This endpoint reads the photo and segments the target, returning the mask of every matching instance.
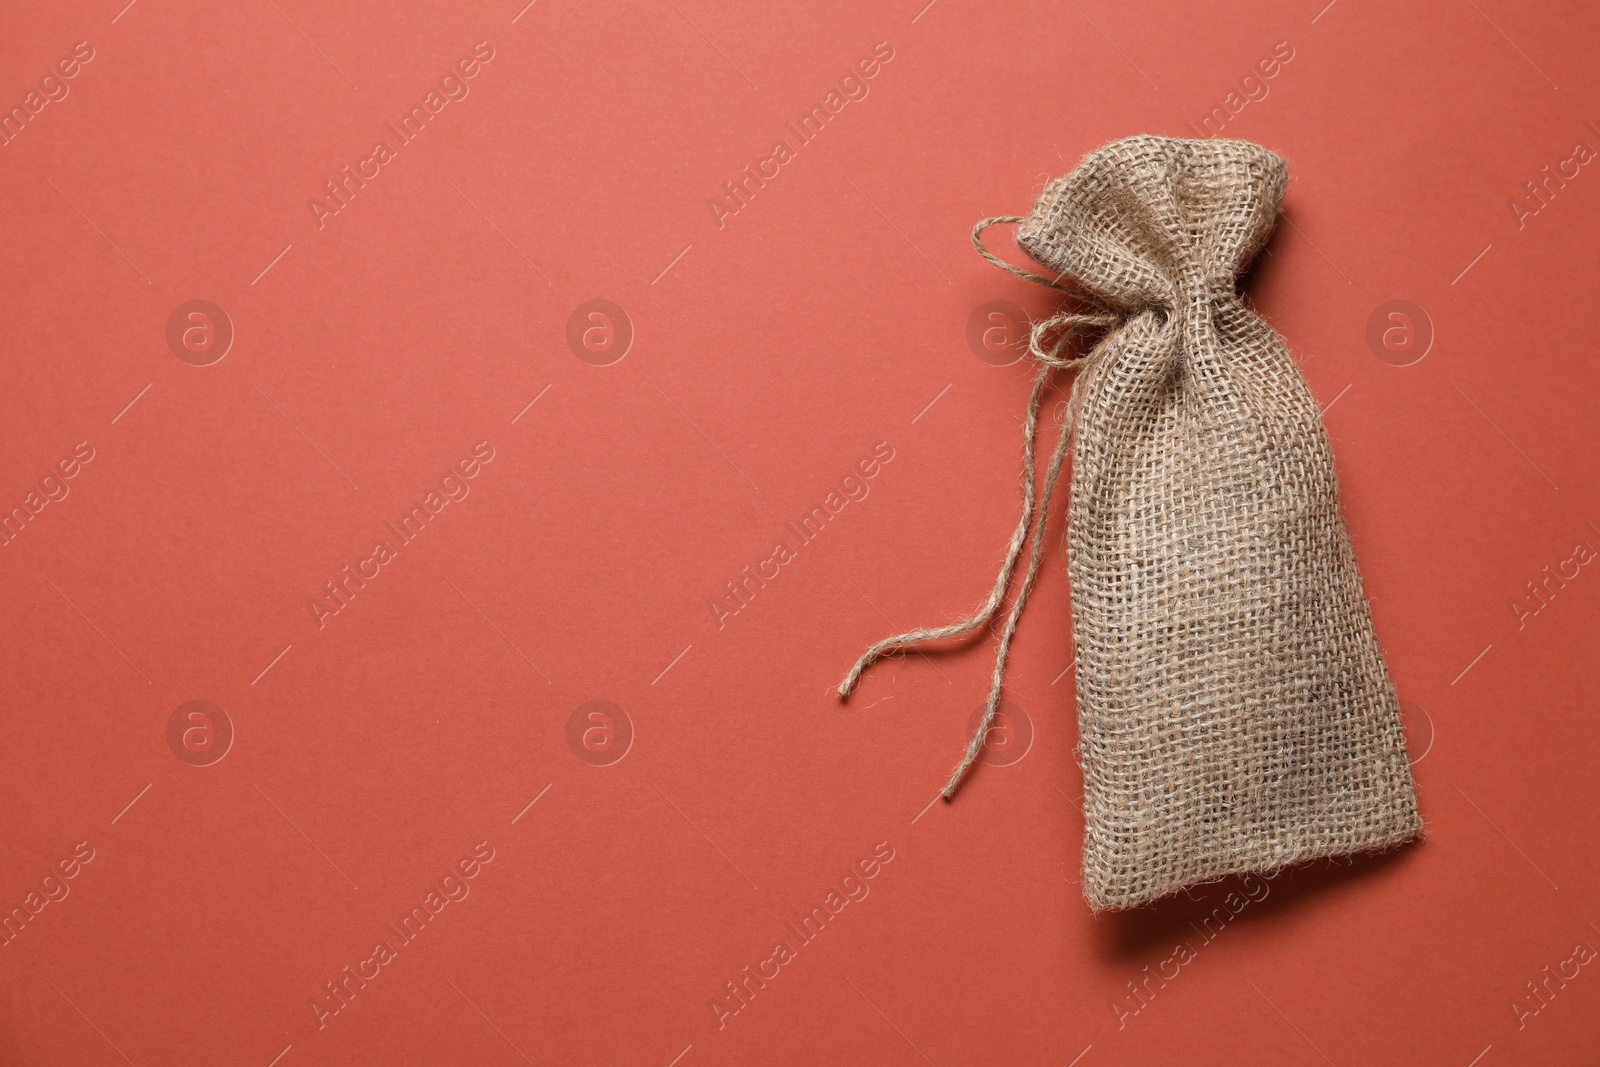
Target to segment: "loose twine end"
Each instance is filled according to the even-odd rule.
[[[1011,641],[1038,574],[1051,501],[1076,421],[1078,380],[1074,380],[1065,419],[1047,470],[1042,499],[1036,503],[1035,470],[1035,438],[1042,399],[1056,370],[1081,367],[1099,354],[1099,345],[1085,357],[1063,357],[1068,345],[1085,330],[1119,325],[1124,319],[1091,301],[1097,313],[1060,313],[1031,325],[1028,349],[1039,366],[1025,417],[1022,470],[1023,496],[1021,513],[996,582],[984,603],[972,615],[946,626],[917,629],[883,639],[864,651],[837,688],[841,700],[849,697],[866,669],[888,653],[912,649],[925,642],[965,636],[992,624],[1002,606],[1023,547],[1032,541],[1027,571],[1002,628],[984,715],[941,795],[951,801],[965,775],[981,753],[1000,704]],[[972,231],[973,245],[987,261],[1019,277],[1064,292],[1068,290],[1056,281],[1025,271],[997,257],[984,246],[980,235],[993,224],[1025,222],[1021,216],[1001,216],[981,220]],[[1046,340],[1053,331],[1057,335],[1047,349]]]

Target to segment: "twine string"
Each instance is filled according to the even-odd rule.
[[[991,624],[1001,608],[1025,544],[1032,543],[1027,570],[1001,631],[984,716],[941,795],[948,801],[982,751],[1000,704],[1009,650],[1023,610],[1036,581],[1043,553],[1044,535],[1051,502],[1076,421],[1080,376],[1074,380],[1064,421],[1048,466],[1041,500],[1035,488],[1037,423],[1043,398],[1057,371],[1083,367],[1098,355],[1104,342],[1082,357],[1065,357],[1069,345],[1086,330],[1118,326],[1124,319],[1091,299],[1084,300],[1098,310],[1092,313],[1062,312],[1030,325],[1028,351],[1039,366],[1025,415],[1022,467],[1023,497],[1020,516],[995,584],[984,603],[970,616],[945,626],[915,629],[883,639],[866,650],[849,671],[837,690],[842,698],[848,697],[867,668],[889,653],[911,649],[925,642],[964,636]],[[981,240],[982,231],[995,224],[1025,222],[1020,216],[998,216],[979,221],[972,231],[973,246],[987,261],[1021,278],[1067,293],[1060,282],[1026,271],[990,253]]]

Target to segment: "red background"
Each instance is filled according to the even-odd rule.
[[[1511,603],[1582,544],[1599,549],[1593,336],[1600,179],[1583,166],[1534,214],[1525,184],[1600,139],[1595,10],[1574,2],[1108,4],[814,3],[783,8],[694,0],[381,5],[114,1],[11,6],[0,48],[0,99],[9,109],[83,39],[95,57],[0,150],[4,395],[0,400],[0,504],[10,509],[80,440],[96,455],[0,552],[5,762],[0,778],[0,907],[18,908],[80,841],[95,855],[0,951],[0,1061],[8,1064],[712,1064],[1577,1063],[1600,1054],[1600,973],[1591,965],[1534,999],[1526,988],[1599,939],[1594,630],[1600,577],[1585,566],[1521,619]],[[1248,289],[1287,340],[1328,416],[1352,535],[1407,720],[1428,838],[1419,848],[1284,873],[1208,942],[1201,916],[1227,906],[1228,883],[1127,915],[1092,917],[1075,883],[1082,831],[1061,524],[1015,648],[1009,693],[1035,734],[1022,760],[980,766],[954,804],[933,804],[984,691],[993,645],[880,665],[846,706],[830,691],[858,651],[894,628],[942,621],[980,601],[1016,517],[1018,430],[1031,371],[984,362],[966,341],[973,310],[994,299],[1046,313],[1047,295],[982,263],[966,237],[978,217],[1028,211],[1041,185],[1101,142],[1142,131],[1186,137],[1283,40],[1294,53],[1224,127],[1291,161],[1287,214]],[[470,487],[320,630],[306,604],[482,440],[495,450]],[[309,1003],[482,840],[496,851],[469,887],[321,1029]],[[481,40],[495,58],[345,206],[319,228],[307,204]],[[719,229],[709,202],[881,40],[894,50],[868,87]],[[855,500],[720,629],[708,605],[881,441],[895,452]],[[882,841],[895,858],[735,1016],[709,1004]],[[194,367],[168,346],[168,317],[196,298],[220,305],[236,333],[222,360]],[[622,360],[595,367],[567,343],[568,317],[594,298],[622,307],[635,335]],[[235,734],[223,760],[195,767],[166,738],[174,708],[200,698],[221,707]],[[593,767],[567,741],[574,708],[612,700],[634,730],[624,759]],[[1368,344],[1368,319],[1396,299],[1433,343],[1416,363]],[[1183,943],[1194,958],[1132,994]]]

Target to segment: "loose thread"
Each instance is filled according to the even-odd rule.
[[[1041,367],[1032,388],[1024,422],[1024,443],[1022,465],[1023,497],[1020,517],[993,589],[979,610],[959,622],[940,627],[914,629],[876,642],[855,662],[837,689],[841,698],[848,698],[865,670],[886,654],[916,647],[925,642],[967,635],[992,623],[1002,606],[1024,546],[1033,542],[1027,570],[1001,632],[984,716],[941,795],[949,801],[983,748],[1000,704],[1011,642],[1038,575],[1051,502],[1076,422],[1079,378],[1075,378],[1068,402],[1068,412],[1048,465],[1042,499],[1037,499],[1035,454],[1038,418],[1043,398],[1057,370],[1081,368],[1099,355],[1101,344],[1082,358],[1064,358],[1063,353],[1074,339],[1087,329],[1116,326],[1124,319],[1089,300],[1098,313],[1060,313],[1030,325],[1028,350]],[[1000,216],[981,220],[972,231],[973,246],[989,262],[1024,279],[1067,293],[1057,282],[1026,271],[993,255],[980,240],[983,231],[994,224],[1024,222],[1020,216]],[[1051,331],[1060,331],[1048,349],[1044,345]]]

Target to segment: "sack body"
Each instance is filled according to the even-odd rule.
[[[1251,142],[1138,137],[1106,145],[1047,188],[1017,234],[1018,245],[1048,270],[1079,282],[1097,301],[1125,317],[1087,364],[1076,392],[1068,539],[1085,797],[1084,891],[1095,909],[1136,906],[1196,882],[1407,842],[1422,830],[1396,699],[1378,644],[1339,505],[1333,458],[1319,410],[1282,340],[1236,293],[1236,279],[1268,240],[1288,179],[1284,160]]]

